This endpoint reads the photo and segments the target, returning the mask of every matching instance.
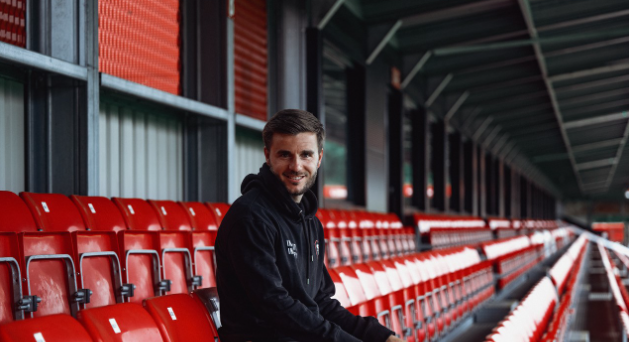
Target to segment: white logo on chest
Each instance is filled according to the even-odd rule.
[[[290,240],[286,240],[288,253],[289,255],[293,255],[296,259],[297,257],[297,248],[296,244],[293,244]]]

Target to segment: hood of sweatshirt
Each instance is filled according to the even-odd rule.
[[[258,174],[251,174],[245,177],[241,186],[241,191],[243,195],[252,190],[260,187],[270,194],[274,204],[282,213],[296,220],[300,220],[302,215],[307,219],[315,216],[318,209],[318,205],[316,196],[311,190],[307,190],[300,203],[296,203],[292,198],[282,181],[273,173],[268,165],[264,163]]]

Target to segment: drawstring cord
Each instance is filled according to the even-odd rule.
[[[300,210],[301,220],[306,230],[308,249],[308,253],[311,257],[311,262],[315,260],[312,254],[311,238],[310,229],[310,225],[307,223],[303,214],[303,210]],[[310,266],[310,262],[307,262],[307,283],[309,286]]]

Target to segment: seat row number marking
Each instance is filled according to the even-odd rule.
[[[96,214],[96,212],[93,205],[91,204],[93,203],[88,203],[88,207],[89,207],[91,212],[94,214]]]
[[[193,208],[189,208],[190,213],[191,211],[192,216],[196,216],[195,211],[194,212]]]
[[[130,205],[127,206],[131,214],[134,215],[135,213],[132,206]]]
[[[172,308],[170,307],[167,308],[167,309],[170,315],[172,320],[175,321],[177,320],[177,318]]]
[[[163,214],[164,215],[165,215],[166,217],[167,213],[164,207],[162,205],[161,210]]]
[[[121,331],[115,319],[116,318],[110,318],[109,321],[112,328],[116,334],[122,333],[121,332]]]
[[[46,342],[44,338],[42,333],[40,332],[38,332],[33,335],[35,339],[36,342]]]
[[[43,208],[46,213],[49,213],[50,211],[48,207],[46,202],[41,202]]]

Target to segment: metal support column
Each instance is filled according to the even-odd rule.
[[[403,95],[400,90],[392,88],[389,95],[388,104],[388,154],[389,178],[388,211],[397,214],[399,218],[403,218],[404,197],[403,196],[403,182],[404,178],[403,171],[404,140],[403,127]]]
[[[347,69],[347,110],[348,122],[351,122],[351,129],[347,130],[348,137],[347,142],[348,154],[349,162],[347,166],[348,196],[348,200],[357,205],[362,206],[366,206],[366,150],[365,146],[366,132],[365,111],[366,79],[365,69],[361,64]]]
[[[411,113],[412,137],[412,158],[413,180],[413,195],[412,200],[413,206],[422,211],[426,212],[430,211],[430,202],[427,195],[429,168],[430,166],[428,158],[429,154],[428,133],[429,126],[427,113],[424,107],[420,107]]]
[[[447,154],[447,133],[445,123],[442,121],[437,121],[431,125],[432,135],[432,151],[431,155],[432,161],[432,167],[434,194],[432,207],[439,211],[444,212],[448,210],[448,203],[446,191],[447,185],[447,169],[446,162],[448,157]]]
[[[463,167],[463,148],[461,138],[461,134],[457,132],[448,135],[449,139],[449,171],[451,187],[451,194],[449,206],[451,211],[458,212],[464,211],[464,191],[465,189]]]
[[[323,68],[322,65],[322,58],[323,50],[321,32],[317,27],[308,27],[305,34],[306,42],[306,110],[314,114],[325,127],[325,112],[322,83]],[[314,186],[311,189],[317,196],[320,206],[323,207],[323,188],[325,175],[323,165],[319,169],[318,176]]]
[[[464,193],[464,211],[473,215],[478,215],[478,179],[477,172],[478,174],[477,159],[477,150],[473,141],[469,140],[464,143],[463,149],[464,151],[463,155],[464,159],[463,165],[464,183],[463,187]]]

